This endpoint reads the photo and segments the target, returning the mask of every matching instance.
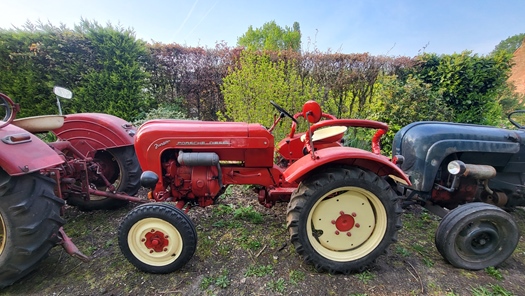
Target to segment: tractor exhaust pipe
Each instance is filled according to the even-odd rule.
[[[458,160],[454,160],[449,163],[447,168],[449,173],[456,176],[461,176],[468,177],[479,180],[483,180],[490,179],[496,176],[497,173],[495,167],[487,165],[482,165],[466,164],[463,162]]]

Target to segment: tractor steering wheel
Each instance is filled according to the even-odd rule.
[[[14,116],[14,112],[13,108],[14,104],[12,100],[7,96],[1,93],[0,94],[0,109],[4,109],[5,114],[2,120],[8,124],[11,122]],[[1,127],[5,126],[7,124],[3,124]]]
[[[296,119],[294,117],[281,107],[279,105],[272,101],[269,102],[279,111],[281,115],[284,115],[288,117],[294,121],[296,123],[298,123]]]

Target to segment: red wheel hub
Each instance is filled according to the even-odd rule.
[[[163,233],[164,232],[158,231],[152,230],[152,231],[146,234],[144,243],[146,247],[155,251],[156,252],[160,252],[164,251],[164,248],[169,245],[169,243],[168,236]]]
[[[355,223],[355,220],[353,215],[345,214],[344,212],[340,212],[340,215],[334,223],[337,229],[338,230],[342,232],[346,232],[350,230],[354,227]]]

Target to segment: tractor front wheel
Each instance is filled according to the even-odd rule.
[[[500,208],[490,204],[477,202],[475,203],[470,203],[457,207],[445,215],[439,225],[435,237],[435,243],[438,250],[443,257],[451,264],[456,267],[473,270],[478,270],[493,266],[497,266],[507,259],[514,251],[519,241],[519,230],[516,223],[511,215]]]
[[[66,222],[60,216],[60,210],[64,202],[53,193],[55,182],[51,179],[36,173],[14,177],[10,176],[0,168],[0,288],[8,286],[23,277],[36,268],[41,261],[48,255],[49,250],[59,242],[58,235],[59,228]]]
[[[133,209],[124,219],[119,229],[119,245],[122,252],[129,262],[139,269],[146,272],[153,273],[169,273],[179,269],[187,263],[192,257],[196,249],[197,243],[197,235],[195,227],[187,215],[184,214],[181,210],[170,204],[155,203],[141,205]]]
[[[385,251],[388,246],[396,240],[396,232],[401,226],[400,216],[401,212],[397,196],[386,181],[372,172],[353,167],[346,168],[330,168],[321,173],[314,175],[302,182],[293,194],[287,210],[287,225],[291,239],[297,252],[302,255],[306,262],[311,263],[319,270],[326,270],[332,273],[342,273],[359,272],[363,270]]]

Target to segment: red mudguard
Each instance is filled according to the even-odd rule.
[[[89,152],[105,149],[133,145],[134,141],[134,136],[137,130],[130,123],[113,115],[96,113],[80,113],[76,114],[67,115],[64,124],[60,129],[52,130],[59,139],[68,141],[85,156],[89,156]]]
[[[367,151],[356,148],[346,147],[332,147],[319,150],[315,152],[315,157],[313,160],[311,154],[306,155],[295,162],[282,173],[288,183],[299,182],[310,172],[324,165],[331,164],[339,164],[355,166],[367,169],[380,176],[390,175],[394,175],[402,179],[410,185],[410,182],[408,178],[399,167],[394,164],[386,157],[382,155],[377,155]]]
[[[12,176],[21,175],[33,172],[58,165],[62,163],[63,159],[47,144],[34,135],[14,125],[8,125],[0,129],[0,167]]]

